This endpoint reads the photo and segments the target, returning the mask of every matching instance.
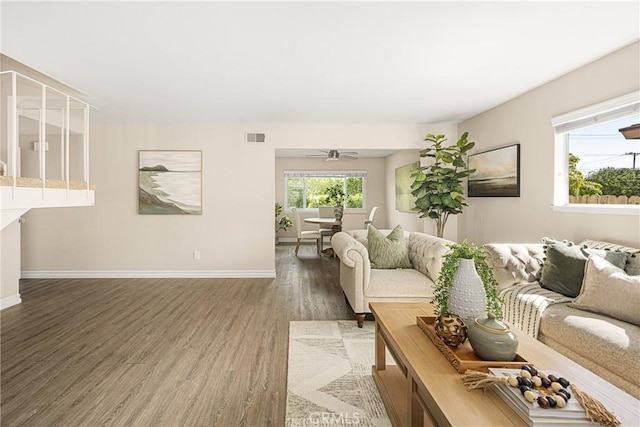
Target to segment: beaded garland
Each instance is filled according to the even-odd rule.
[[[544,409],[565,407],[567,402],[571,398],[571,394],[566,388],[571,384],[568,380],[562,377],[559,378],[553,375],[548,375],[532,366],[524,364],[521,368],[520,375],[510,375],[507,379],[508,383],[511,387],[518,388],[523,395],[525,399],[531,403],[537,403],[539,407]]]
[[[530,389],[522,391],[528,401],[534,398],[538,405],[544,408],[555,407],[560,407],[570,399],[571,395],[565,387],[569,387],[591,421],[599,423],[603,427],[618,427],[621,423],[614,414],[609,411],[602,403],[577,387],[564,378],[557,378],[551,375],[544,378],[545,374],[535,370],[535,375],[531,375],[533,367],[528,365],[522,367],[520,375],[507,378],[468,369],[463,376],[464,387],[470,390],[489,387],[495,384],[516,384],[512,387],[526,387]],[[545,395],[537,395],[532,391],[533,387],[527,386],[529,380],[533,384],[540,382],[540,386],[534,385],[540,391]],[[556,405],[552,407],[551,397]],[[549,405],[544,407],[545,403]]]

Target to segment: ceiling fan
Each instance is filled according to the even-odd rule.
[[[308,155],[306,157],[326,157],[326,161],[336,161],[340,159],[344,159],[355,160],[359,158],[355,156],[359,153],[354,151],[340,152],[337,150],[331,150],[327,151],[323,150],[318,150],[326,154]]]

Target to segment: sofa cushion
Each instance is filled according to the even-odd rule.
[[[579,294],[582,286],[585,264],[589,255],[596,255],[602,257],[611,263],[622,268],[625,266],[628,254],[621,252],[616,252],[591,248],[583,247],[569,243],[556,241],[547,242],[546,253],[546,258],[543,265],[540,283],[545,288],[560,293],[569,297],[574,298]]]
[[[609,242],[590,240],[588,239],[581,242],[579,245],[597,249],[603,249],[613,251],[620,251],[628,253],[629,255],[627,262],[624,269],[628,275],[640,275],[640,249],[624,246]]]
[[[447,245],[453,243],[448,240],[427,234],[416,232],[411,232],[408,239],[409,257],[413,268],[425,275],[435,282],[439,275],[442,267],[443,257],[450,249]]]
[[[546,309],[542,316],[539,333],[539,339],[543,342],[550,340],[560,343],[565,347],[574,352],[624,378],[629,378],[630,373],[636,372],[638,356],[640,352],[640,327],[604,315],[576,309],[568,306],[568,304],[554,304]]]
[[[627,263],[625,267],[625,272],[630,275],[640,275],[640,252],[632,254],[631,254],[628,259]]]
[[[365,246],[365,248],[368,248],[368,241],[367,239],[368,229],[355,229],[357,230],[352,230],[345,232],[354,238],[356,240]],[[380,230],[378,231],[384,232],[384,230]]]
[[[621,269],[596,256],[590,256],[586,264],[583,285],[580,293],[571,305],[572,307],[606,315],[640,326],[640,276],[629,276]]]
[[[433,293],[433,282],[424,275],[416,270],[412,269],[388,270],[379,269],[377,270],[372,270],[369,285],[365,291],[365,297],[370,298],[390,297],[397,298],[409,298],[432,297]]]
[[[368,229],[356,229],[354,230],[350,230],[345,232],[363,245],[368,249],[368,238],[367,240],[368,233]],[[385,229],[379,229],[377,230],[384,234],[388,234],[393,230]],[[410,234],[408,231],[404,231],[405,239],[408,239]]]
[[[496,279],[498,283],[498,291],[501,291],[515,284],[524,283],[530,283],[538,280],[544,257],[543,245],[538,243],[521,244],[509,243],[495,243],[483,245],[487,257],[487,261],[492,268]]]
[[[371,267],[377,269],[413,268],[409,259],[407,244],[402,227],[398,225],[386,236],[374,227],[373,225],[369,224],[367,238],[369,247],[368,248]]]
[[[580,248],[585,258],[585,262],[589,255],[594,254],[600,256],[619,268],[624,268],[628,261],[628,258],[636,251],[640,254],[640,250],[637,250],[619,245],[606,242],[601,242],[586,240],[577,245],[570,241],[566,240],[560,241],[554,238],[544,237],[542,240],[545,250],[545,254],[548,246],[559,245],[564,245],[575,248]]]

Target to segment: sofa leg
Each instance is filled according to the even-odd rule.
[[[362,313],[355,315],[357,322],[358,327],[361,328],[363,327],[364,322],[366,314]]]

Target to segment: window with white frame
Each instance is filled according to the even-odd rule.
[[[336,171],[284,171],[286,209],[295,207],[299,209],[316,208],[322,206],[334,205],[335,197],[332,199],[331,195],[342,192],[345,196],[344,203],[345,209],[365,209],[366,171],[350,171],[346,172]]]
[[[554,118],[551,121],[555,131],[555,180],[554,207],[566,207],[600,211],[610,207],[622,212],[621,208],[634,213],[640,206],[640,139],[626,139],[620,130],[640,123],[640,91]]]

